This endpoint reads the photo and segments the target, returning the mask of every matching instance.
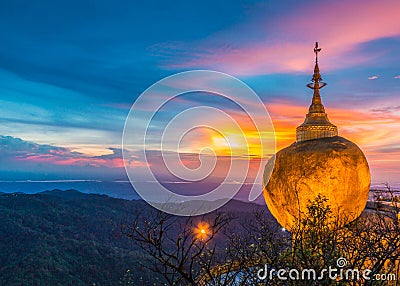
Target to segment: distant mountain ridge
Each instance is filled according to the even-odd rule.
[[[88,195],[92,195],[110,197],[106,195],[95,194],[91,194],[83,193],[77,190],[73,189],[63,190],[58,189],[54,189],[52,190],[48,190],[37,193],[39,195],[45,195],[57,197],[67,199],[79,199],[87,197]]]

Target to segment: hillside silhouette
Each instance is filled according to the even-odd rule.
[[[154,281],[154,274],[138,267],[138,259],[146,255],[136,248],[130,239],[121,234],[121,225],[127,225],[138,216],[148,216],[157,211],[142,200],[135,200],[129,201],[96,194],[85,194],[75,190],[54,190],[33,194],[16,193],[10,194],[0,194],[0,277],[0,285],[119,285],[120,280],[129,268],[133,281]],[[266,209],[266,207],[255,204],[232,200],[220,210],[227,212],[233,212],[240,222],[257,209]]]

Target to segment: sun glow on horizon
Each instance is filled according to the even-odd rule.
[[[270,150],[266,146],[262,146],[262,139],[271,141],[275,140],[273,132],[266,132],[262,133],[252,129],[242,129],[239,131],[221,127],[217,132],[212,129],[203,128],[200,130],[192,131],[193,134],[189,133],[184,136],[179,148],[179,152],[186,153],[191,153],[198,154],[203,153],[205,149],[212,150],[215,155],[223,157],[229,156],[239,158],[263,158],[270,154],[272,154],[274,150]],[[169,150],[173,150],[172,146]]]

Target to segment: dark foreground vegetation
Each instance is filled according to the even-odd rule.
[[[74,190],[64,191],[54,190],[32,195],[17,193],[0,195],[0,285],[211,285],[397,285],[400,272],[400,238],[399,209],[395,207],[381,211],[365,211],[360,218],[343,226],[332,218],[332,212],[325,197],[318,196],[315,201],[310,201],[307,209],[290,232],[280,227],[264,206],[232,200],[219,210],[203,216],[191,217],[179,217],[160,212],[141,201],[129,201],[101,195],[87,195]],[[351,276],[339,276],[336,280],[320,273],[330,267],[357,270],[369,269],[369,280],[361,274],[350,272]],[[286,271],[285,280],[279,279],[276,272],[272,274],[265,268]],[[384,280],[374,280],[377,274],[392,274]],[[303,278],[302,269],[312,269],[317,273],[315,278],[309,270]],[[290,269],[295,269],[290,275],[296,279],[288,279]]]
[[[74,190],[63,191],[55,190],[32,195],[19,193],[9,194],[0,194],[0,285],[154,285],[163,285],[164,279],[161,274],[153,273],[144,266],[152,260],[151,255],[142,250],[126,233],[135,220],[153,217],[158,213],[143,201],[130,201],[113,198],[103,195],[87,195]],[[222,209],[226,212],[233,212],[238,222],[251,216],[253,212],[267,207],[236,201],[232,201]],[[186,222],[187,218],[179,218],[178,223],[168,228],[170,235],[179,235],[178,227]],[[221,234],[216,237],[215,241],[222,245],[226,238]],[[236,224],[232,222],[232,227]]]
[[[350,222],[345,217],[335,218],[326,198],[320,195],[314,201],[310,201],[305,211],[299,213],[300,218],[291,229],[290,233],[278,227],[275,221],[264,211],[257,211],[240,222],[236,220],[235,213],[220,212],[204,218],[199,223],[199,218],[188,218],[185,223],[178,222],[176,217],[161,213],[144,219],[138,216],[126,233],[150,258],[140,260],[143,266],[156,273],[162,275],[165,285],[205,285],[209,286],[242,285],[398,285],[400,272],[400,224],[399,209],[395,206],[385,211],[365,211],[357,220]],[[180,225],[173,233],[168,231],[171,225]],[[227,238],[222,243],[217,240],[222,234]]]

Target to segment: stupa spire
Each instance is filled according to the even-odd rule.
[[[311,78],[312,83],[308,84],[307,83],[307,87],[314,90],[312,101],[312,106],[311,104],[309,112],[320,112],[324,113],[325,111],[324,107],[322,104],[322,102],[319,90],[325,86],[326,86],[326,82],[322,82],[322,78],[320,72],[320,70],[318,64],[318,53],[321,52],[321,48],[319,48],[318,43],[317,41],[315,44],[314,50],[315,56],[315,64],[314,71],[312,79]]]
[[[316,41],[314,49],[315,57],[315,61],[314,72],[311,81],[313,82],[306,85],[311,89],[313,89],[313,93],[312,102],[309,108],[309,111],[303,124],[296,128],[296,138],[298,142],[320,138],[337,136],[338,134],[337,127],[329,122],[324,106],[323,106],[320,94],[320,89],[327,85],[322,80],[318,63],[318,55],[321,50],[318,45]]]

